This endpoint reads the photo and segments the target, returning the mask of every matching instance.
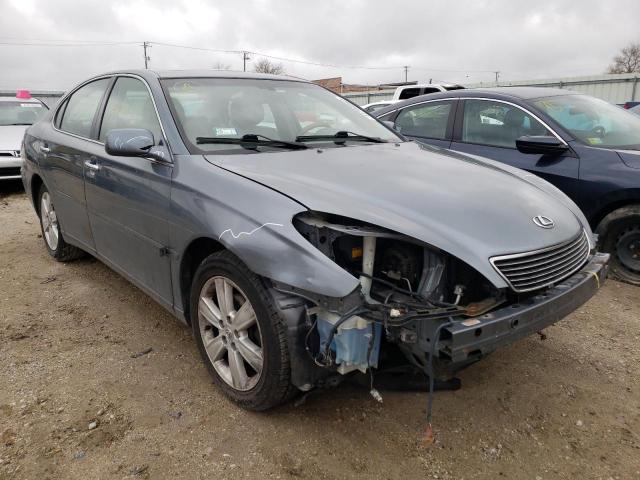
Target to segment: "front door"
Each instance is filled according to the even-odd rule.
[[[101,144],[95,146],[85,164],[86,192],[87,208],[97,252],[104,260],[123,271],[167,306],[172,305],[170,261],[166,248],[168,244],[168,231],[167,216],[170,200],[172,164],[139,157],[119,157],[108,155]],[[100,142],[104,142],[109,130],[120,128],[144,128],[153,133],[156,143],[165,142],[155,108],[148,87],[139,78],[122,76],[117,78],[104,107],[104,112],[98,129]]]
[[[523,154],[516,149],[516,140],[523,135],[555,135],[530,113],[516,105],[496,100],[474,99],[466,99],[460,106],[454,130],[454,138],[450,148],[455,151],[477,155],[508,164],[514,167],[529,171],[547,180],[576,201],[579,197],[580,188],[579,181],[579,158],[571,149],[561,155]]]

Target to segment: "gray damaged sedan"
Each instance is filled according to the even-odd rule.
[[[587,221],[572,201],[545,181],[510,167],[408,142],[348,101],[316,85],[293,78],[220,72],[172,72],[130,71],[94,77],[70,91],[44,119],[25,132],[22,180],[39,216],[46,248],[55,260],[68,261],[89,253],[129,279],[191,328],[205,363],[218,386],[243,407],[260,410],[282,403],[295,392],[333,385],[350,374],[367,373],[375,385],[375,373],[387,362],[400,358],[435,378],[445,379],[499,347],[552,325],[589,299],[605,281],[608,256],[594,252],[595,240]]]

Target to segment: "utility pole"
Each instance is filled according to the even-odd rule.
[[[250,61],[249,53],[245,51],[243,51],[243,71],[247,72],[246,71],[246,63],[249,59]]]
[[[405,83],[409,82],[408,81],[408,68],[409,70],[410,66],[406,65],[402,68],[404,68],[405,76]]]
[[[493,72],[495,75],[495,81],[496,85],[498,85],[499,79],[500,71],[495,71]]]
[[[148,69],[148,62],[150,59],[150,58],[147,54],[147,48],[151,48],[150,42],[144,41],[143,43],[144,57],[145,69]]]

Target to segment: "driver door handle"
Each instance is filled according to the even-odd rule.
[[[90,170],[96,172],[100,170],[100,166],[95,159],[89,159],[84,162],[85,167],[86,167]]]

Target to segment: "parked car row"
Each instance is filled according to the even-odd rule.
[[[48,110],[45,104],[34,98],[26,91],[22,90],[17,92],[16,97],[0,97],[0,180],[20,179],[20,169],[22,162],[20,155],[20,146],[26,129],[42,117]]]
[[[23,183],[41,223],[45,248],[54,259],[66,262],[90,253],[129,279],[191,328],[204,361],[218,386],[242,407],[260,410],[276,406],[298,392],[335,384],[358,371],[370,375],[399,356],[431,378],[445,378],[503,346],[554,323],[588,300],[605,282],[609,256],[598,252],[589,221],[570,198],[542,178],[504,164],[404,140],[404,134],[463,151],[461,136],[477,145],[516,152],[507,133],[515,131],[523,150],[553,152],[553,156],[538,154],[540,168],[547,166],[567,180],[583,157],[595,164],[601,158],[579,146],[543,114],[527,114],[532,98],[488,98],[489,92],[458,91],[391,106],[383,115],[401,134],[339,96],[310,82],[282,76],[220,72],[157,72],[146,70],[112,73],[91,78],[70,91],[44,119],[27,130],[21,150]],[[609,145],[608,135],[599,130],[591,136]],[[613,117],[604,129],[618,125]],[[500,159],[492,150],[483,154]]]
[[[598,235],[600,248],[612,255],[611,270],[616,278],[640,286],[640,118],[619,107],[589,96],[558,89],[526,87],[504,87],[499,88],[464,90],[421,96],[377,110],[372,114],[391,125],[404,136],[426,145],[441,147],[465,154],[478,156],[531,172],[553,184],[572,199],[581,209]]]

